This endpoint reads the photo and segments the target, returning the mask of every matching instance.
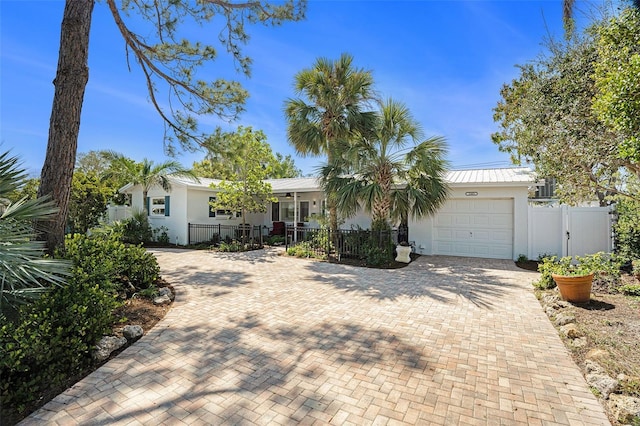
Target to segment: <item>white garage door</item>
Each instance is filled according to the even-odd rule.
[[[447,202],[434,218],[434,254],[505,259],[513,259],[513,199],[452,199]]]

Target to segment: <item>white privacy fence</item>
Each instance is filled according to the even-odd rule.
[[[112,223],[116,221],[120,221],[132,217],[132,209],[130,206],[118,205],[107,205],[107,223]]]
[[[581,256],[602,251],[610,253],[613,249],[612,220],[611,207],[581,207],[559,206],[533,206],[529,205],[529,217],[528,236],[529,245],[527,257],[531,259],[536,259],[543,255],[572,256]]]

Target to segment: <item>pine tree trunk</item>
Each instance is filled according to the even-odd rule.
[[[89,72],[88,67],[89,36],[92,12],[96,0],[66,0],[62,24],[58,65],[54,82],[55,89],[50,124],[46,156],[41,175],[41,180],[38,196],[50,195],[60,209],[52,222],[41,224],[46,227],[41,238],[47,242],[47,248],[50,253],[64,242],[64,233],[68,212],[73,172],[75,163],[82,105]]]

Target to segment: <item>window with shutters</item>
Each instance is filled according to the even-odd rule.
[[[149,216],[169,216],[169,196],[164,196],[162,197],[150,197],[148,201],[149,211]]]

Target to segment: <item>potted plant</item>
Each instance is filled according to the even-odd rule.
[[[411,261],[410,254],[412,250],[412,248],[409,244],[408,242],[404,241],[402,242],[401,242],[397,245],[396,250],[397,255],[395,259],[398,262],[406,263],[410,263]]]
[[[578,262],[574,264],[572,256],[563,257],[559,260],[554,256],[550,258],[545,258],[539,270],[543,275],[541,279],[549,279],[549,275],[557,286],[563,300],[576,303],[584,303],[589,301],[590,297],[594,273],[591,263],[584,260],[587,258],[577,258]]]

